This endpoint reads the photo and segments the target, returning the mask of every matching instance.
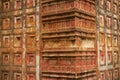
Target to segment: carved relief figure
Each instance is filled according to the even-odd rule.
[[[115,18],[113,21],[114,29],[116,30],[118,28],[117,25],[117,20]]]
[[[100,64],[103,65],[105,64],[105,54],[102,50],[100,53]]]
[[[3,47],[9,47],[10,45],[10,41],[9,36],[3,36]]]
[[[119,72],[117,71],[120,71],[116,69],[114,72],[113,77],[114,75],[114,80],[120,80],[118,79],[119,77]]]
[[[104,19],[103,15],[100,15],[99,18],[99,23],[100,27],[104,27]]]
[[[27,74],[27,80],[37,80],[35,78],[35,74],[31,73],[29,74]]]
[[[114,43],[113,44],[116,48],[118,45],[118,40],[117,36],[115,36],[113,37]]]
[[[115,64],[118,63],[118,53],[116,52],[114,52],[113,59]]]
[[[3,2],[3,9],[5,10],[9,10],[10,8],[10,2]]]
[[[26,22],[27,26],[27,27],[31,27],[35,26],[35,15],[28,15],[27,17],[27,21],[26,19],[27,23]]]
[[[103,33],[100,33],[100,45],[103,47],[105,44],[105,37]]]
[[[117,13],[117,5],[115,3],[113,6],[113,12],[116,13]]]
[[[3,78],[2,80],[9,80],[9,74],[7,72],[3,72],[3,76],[2,74]]]
[[[9,29],[10,27],[10,19],[8,18],[4,19],[3,20],[2,25],[2,29]]]
[[[22,18],[20,17],[15,17],[15,23],[14,27],[17,28],[21,28],[22,26]]]
[[[8,65],[9,63],[9,54],[5,53],[1,54],[3,55],[2,58],[3,65]]]
[[[100,80],[105,80],[105,75],[102,71],[101,73]]]
[[[108,63],[110,64],[112,61],[112,52],[108,52]]]
[[[27,0],[26,3],[27,3],[27,7],[31,7],[35,6],[35,0]]]
[[[22,40],[21,36],[14,36],[14,47],[22,47]]]
[[[15,53],[14,56],[14,65],[21,65],[22,63],[22,54],[20,53]]]
[[[113,80],[112,73],[112,71],[108,71],[108,80]]]
[[[107,10],[110,11],[111,9],[111,5],[110,1],[107,1],[106,6]]]
[[[108,35],[107,38],[107,46],[110,47],[112,46],[112,40],[111,35]]]
[[[27,59],[26,57],[27,61],[27,65],[30,66],[35,66],[36,63],[34,62],[36,61],[35,54],[33,53],[29,53],[26,55]]]
[[[22,76],[21,73],[15,72],[14,75],[14,80],[22,80]]]
[[[21,9],[21,6],[22,4],[21,0],[16,0],[15,2],[14,9]]]
[[[102,9],[103,8],[104,0],[99,0],[99,5]]]
[[[36,39],[35,35],[28,34],[27,37],[27,47],[35,47],[36,45]]]
[[[108,28],[112,27],[111,26],[111,18],[107,17],[106,22]]]

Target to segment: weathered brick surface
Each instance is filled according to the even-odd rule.
[[[120,72],[119,67],[119,37],[120,39],[119,32],[119,0],[1,0],[0,3],[0,80],[58,80],[108,80],[106,79],[113,80],[119,80],[119,76]]]

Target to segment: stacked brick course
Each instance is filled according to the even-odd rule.
[[[94,0],[93,1],[85,0],[76,0],[78,1],[70,0],[59,1],[51,0],[42,0],[42,20],[43,24],[42,33],[43,44],[42,59],[42,74],[43,80],[63,80],[88,79],[92,79],[96,78],[97,57],[96,46],[96,30],[95,17],[96,13],[95,8],[95,4],[96,4]]]

